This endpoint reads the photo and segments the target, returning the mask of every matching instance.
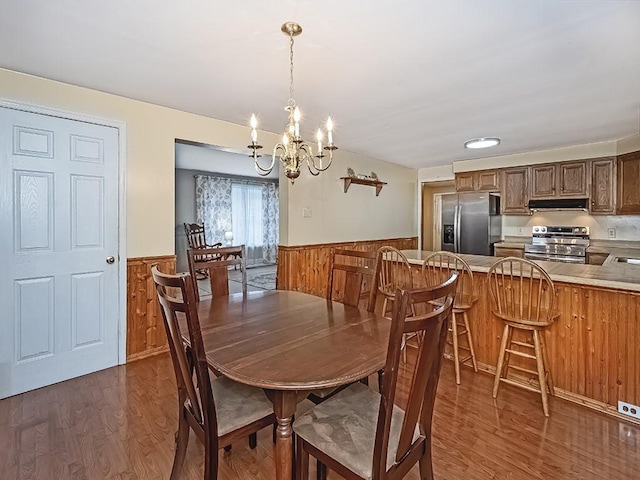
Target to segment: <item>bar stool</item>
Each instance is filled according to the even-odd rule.
[[[544,330],[555,322],[560,315],[555,310],[556,293],[553,282],[543,268],[530,261],[513,257],[508,257],[498,261],[491,266],[488,272],[489,288],[493,304],[492,312],[505,323],[499,354],[493,390],[493,398],[497,397],[500,381],[541,393],[544,416],[549,416],[547,387],[550,395],[555,395],[544,338]],[[538,377],[539,389],[507,378],[509,368]],[[518,365],[510,365],[510,359],[512,355],[531,360],[535,360],[537,372]],[[512,338],[514,330],[524,331],[527,335],[526,341],[517,341]]]
[[[382,316],[391,318],[394,300],[398,289],[413,289],[413,283],[412,270],[408,260],[404,254],[395,248],[390,246],[382,246],[377,252],[376,271],[369,304],[369,308],[373,310],[376,304],[377,294],[381,294],[383,297]],[[407,341],[416,334],[408,334],[403,336],[403,340],[401,346],[403,353],[403,360],[406,364],[407,359],[406,350]],[[414,313],[412,305],[410,313]]]
[[[442,251],[431,254],[425,258],[422,267],[422,275],[428,287],[440,284],[454,272],[458,272],[458,279],[451,321],[448,329],[451,337],[450,343],[452,346],[455,371],[456,383],[460,385],[460,365],[471,360],[474,371],[478,370],[471,330],[468,318],[468,312],[479,299],[474,293],[473,274],[467,262],[457,255],[449,252]],[[467,350],[470,354],[461,359],[459,349]],[[461,336],[466,338],[467,345],[461,345],[459,340]]]

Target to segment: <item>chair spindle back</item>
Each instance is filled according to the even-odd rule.
[[[556,297],[554,284],[547,273],[539,266],[531,261],[514,257],[508,257],[498,261],[491,266],[487,275],[495,314],[506,320],[512,319],[522,323],[527,323],[533,326],[543,326],[551,323],[555,312],[555,303]]]

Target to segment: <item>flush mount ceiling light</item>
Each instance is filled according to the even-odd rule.
[[[251,144],[247,147],[253,150],[250,156],[254,159],[255,169],[260,176],[268,175],[273,169],[276,157],[278,157],[285,171],[286,177],[290,179],[292,184],[300,174],[300,165],[306,162],[309,172],[316,177],[322,171],[326,170],[331,165],[333,152],[337,149],[333,142],[333,124],[330,116],[326,123],[327,144],[323,146],[323,131],[319,128],[316,135],[317,145],[317,153],[314,155],[312,146],[305,142],[300,134],[300,128],[301,112],[293,97],[293,75],[294,71],[293,56],[294,37],[302,34],[302,27],[295,22],[287,22],[281,26],[282,32],[289,37],[290,53],[290,97],[285,109],[288,113],[288,122],[285,128],[281,143],[276,144],[273,153],[270,164],[266,166],[261,166],[258,159],[262,156],[257,151],[263,147],[257,143],[257,120],[255,115],[251,115]]]
[[[479,149],[492,147],[500,144],[500,139],[496,137],[481,137],[483,138],[478,138],[466,141],[464,144],[464,147],[470,149]]]

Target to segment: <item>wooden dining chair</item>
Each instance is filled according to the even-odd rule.
[[[354,250],[350,249],[334,248],[331,252],[331,262],[330,266],[327,293],[327,298],[351,306],[360,307],[363,301],[368,302],[370,288],[372,287],[376,264],[376,252]]]
[[[436,392],[447,334],[447,325],[453,306],[457,277],[455,272],[450,279],[438,286],[398,290],[394,299],[393,316],[383,377],[381,393],[374,392],[361,383],[356,383],[298,417],[293,426],[296,437],[296,480],[308,479],[309,454],[314,456],[330,469],[347,479],[399,479],[404,477],[415,464],[419,462],[420,478],[433,479],[431,452],[431,428]],[[418,345],[417,361],[410,382],[406,411],[394,404],[403,336],[409,333],[420,333],[422,340]],[[442,304],[424,314],[409,316],[414,304],[427,302],[446,297]]]
[[[376,273],[374,280],[374,287],[370,295],[369,306],[372,311],[376,307],[378,295],[383,297],[382,308],[382,315],[390,318],[396,293],[398,289],[413,289],[413,284],[412,269],[405,255],[394,247],[388,246],[384,246],[377,250]],[[403,337],[402,349],[403,353],[403,361],[406,362],[406,346],[408,341],[415,336],[414,334]],[[409,314],[414,314],[412,310]]]
[[[191,276],[185,273],[174,275],[162,273],[155,264],[151,269],[168,339],[170,353],[175,372],[178,394],[179,417],[174,460],[170,480],[178,479],[185,457],[190,428],[205,446],[204,480],[213,480],[217,479],[218,463],[218,450],[250,434],[250,444],[253,449],[256,444],[256,431],[275,423],[275,417],[272,404],[261,389],[238,383],[224,377],[210,376],[199,321]],[[188,336],[188,344],[185,340],[185,332],[178,319],[178,314],[184,314]]]
[[[368,302],[369,297],[368,292],[362,288],[371,288],[375,271],[376,252],[353,250],[349,249],[335,248],[331,250],[331,260],[327,291],[327,299],[358,308],[363,301]],[[314,391],[307,396],[313,403],[318,404],[349,385],[339,386]],[[365,378],[363,383],[367,383]]]
[[[478,370],[468,312],[478,302],[478,297],[475,293],[473,273],[465,260],[456,254],[444,251],[429,254],[422,263],[422,276],[426,285],[437,285],[450,276],[452,272],[458,272],[458,280],[452,317],[449,327],[455,372],[456,383],[460,385],[460,365],[470,361],[475,372]],[[466,350],[470,354],[460,359],[460,349]],[[459,342],[461,336],[464,342]]]
[[[247,292],[247,281],[244,246],[238,246],[195,249],[190,249],[187,251],[188,257],[189,269],[194,281],[199,270],[207,270],[211,289],[211,294],[213,298],[229,295],[229,286],[228,271],[229,267],[239,265],[242,273],[242,291],[245,296]],[[197,283],[194,282],[196,297],[196,301],[200,300],[199,291],[197,287]]]
[[[556,294],[553,282],[545,270],[535,263],[521,258],[508,257],[498,261],[491,266],[487,275],[488,284],[492,301],[492,312],[504,323],[504,327],[496,369],[493,391],[493,398],[497,398],[500,381],[529,390],[540,392],[544,415],[549,416],[547,388],[551,396],[555,393],[546,349],[545,330],[557,320],[560,314],[555,309]],[[507,377],[509,368],[528,374],[530,380],[536,379],[540,388],[533,387],[528,383],[515,381]],[[519,357],[528,361],[535,360],[536,370],[524,367],[520,364],[510,364],[511,356]],[[525,338],[521,340],[514,340],[514,331],[524,332]]]

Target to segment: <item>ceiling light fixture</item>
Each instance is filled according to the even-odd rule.
[[[301,138],[300,131],[301,112],[293,97],[293,53],[294,37],[302,34],[302,27],[294,22],[286,22],[281,27],[282,32],[290,38],[290,97],[285,108],[289,117],[282,139],[282,143],[278,143],[274,148],[270,165],[265,168],[258,162],[261,155],[256,152],[263,147],[257,143],[257,118],[253,113],[250,122],[252,143],[247,147],[253,149],[250,157],[254,159],[255,169],[260,176],[267,176],[273,169],[276,157],[278,157],[285,171],[286,177],[290,179],[292,184],[300,174],[300,165],[305,161],[311,174],[317,176],[322,171],[328,169],[331,164],[333,151],[337,149],[333,142],[333,123],[330,116],[326,121],[327,144],[323,147],[323,131],[319,128],[316,135],[317,145],[317,154],[314,156],[312,147]],[[324,157],[328,157],[328,161],[323,162]],[[328,154],[324,155],[323,150],[327,150]]]
[[[470,149],[479,149],[492,147],[500,144],[500,139],[496,137],[481,137],[483,138],[478,138],[466,141],[464,144],[464,147]]]

